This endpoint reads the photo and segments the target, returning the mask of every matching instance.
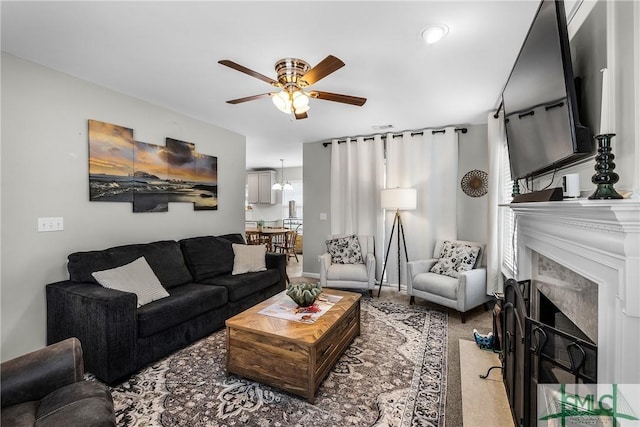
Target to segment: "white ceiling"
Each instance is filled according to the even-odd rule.
[[[393,125],[392,131],[486,122],[488,112],[495,109],[501,92],[538,5],[538,0],[528,1],[381,1],[329,2],[325,1],[189,2],[1,1],[2,50],[26,59],[247,136],[247,168],[279,167],[281,157],[287,166],[302,166],[302,144],[336,137],[374,134],[373,125]],[[331,53],[344,61],[346,66],[313,85],[313,89],[369,98],[363,107],[312,99],[308,119],[296,121],[276,109],[268,98],[236,105],[224,101],[271,91],[269,84],[216,63],[226,58],[275,79],[274,63],[284,57],[298,57],[314,65]],[[421,30],[434,22],[449,25],[449,35],[436,45],[425,46],[420,37]]]

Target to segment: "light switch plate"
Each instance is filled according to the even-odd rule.
[[[63,224],[63,217],[47,217],[45,218],[38,218],[38,232],[62,231],[64,229]]]
[[[320,220],[327,220],[327,213],[320,213]]]

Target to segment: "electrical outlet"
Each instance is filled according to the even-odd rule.
[[[327,220],[327,213],[320,213],[320,220]]]
[[[45,218],[38,218],[38,232],[63,231],[63,217],[47,217]]]

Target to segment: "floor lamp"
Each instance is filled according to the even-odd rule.
[[[404,233],[404,229],[400,214],[400,210],[415,210],[417,205],[417,193],[416,189],[408,188],[395,188],[391,189],[384,189],[381,193],[381,207],[386,210],[395,210],[395,214],[385,258],[384,264],[379,287],[378,296],[380,296],[383,278],[387,267],[391,244],[393,239],[394,232],[397,225],[398,275],[398,286],[400,291],[401,249],[401,239],[403,244],[406,262],[408,262],[408,256],[406,246],[406,241]]]

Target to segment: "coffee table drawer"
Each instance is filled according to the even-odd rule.
[[[315,348],[315,372],[316,382],[319,383],[333,366],[341,355],[351,342],[360,332],[360,308],[359,303],[351,308],[346,314],[343,322],[336,324],[334,329],[330,331],[320,343]]]

